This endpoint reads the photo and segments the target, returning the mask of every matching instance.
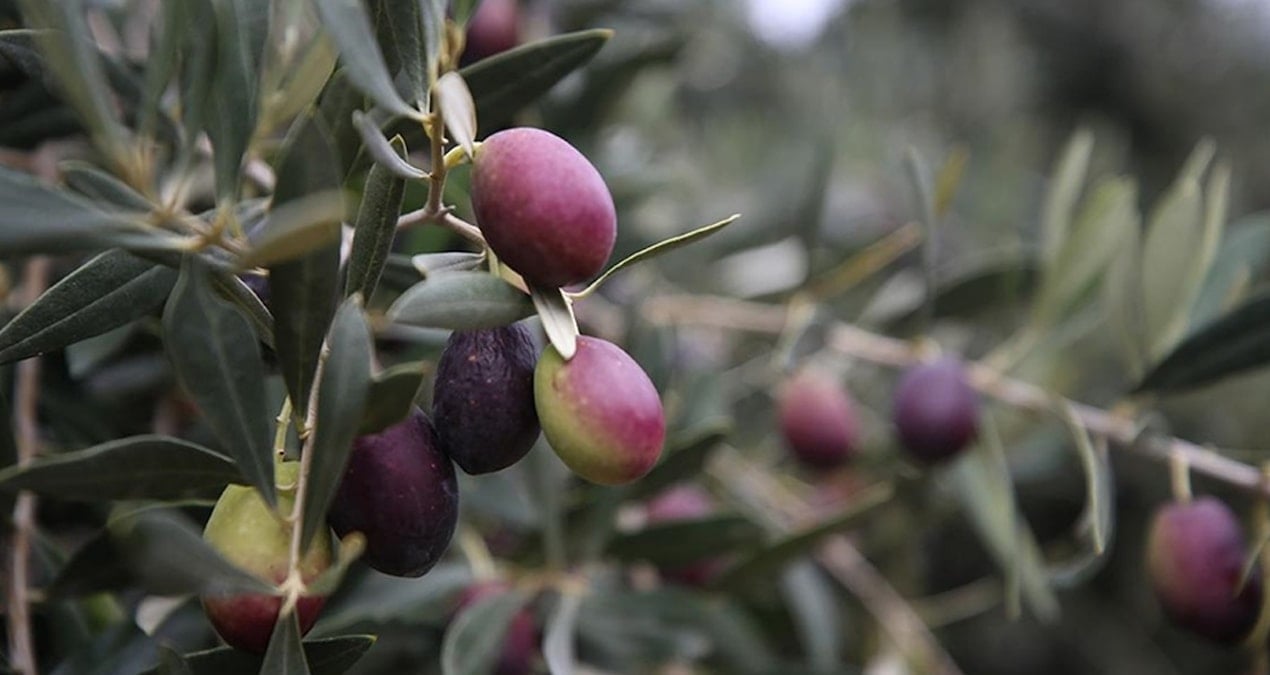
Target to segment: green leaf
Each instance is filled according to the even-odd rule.
[[[1086,485],[1086,501],[1081,520],[1090,537],[1094,554],[1101,556],[1106,552],[1115,522],[1114,503],[1109,499],[1113,484],[1109,461],[1104,450],[1101,454],[1095,447],[1088,431],[1080,421],[1070,403],[1063,403],[1062,416],[1073,439],[1085,475]]]
[[[1143,295],[1142,280],[1142,258],[1139,244],[1140,236],[1137,228],[1132,228],[1126,233],[1125,240],[1105,275],[1103,285],[1103,307],[1108,326],[1117,339],[1131,375],[1135,377],[1141,374],[1146,359],[1145,334],[1142,300]]]
[[[472,330],[504,326],[530,316],[534,310],[533,304],[524,293],[497,277],[483,272],[444,272],[414,285],[399,297],[388,310],[388,317],[393,322],[416,326],[457,330]]]
[[[422,114],[408,105],[398,94],[379,48],[369,19],[361,2],[354,0],[315,0],[317,11],[325,29],[339,47],[344,67],[349,73],[349,81],[388,112],[422,121]]]
[[[301,642],[298,614],[293,610],[280,617],[276,622],[260,670],[260,675],[310,675],[310,671]]]
[[[706,559],[716,558],[736,550],[752,548],[756,541],[761,541],[763,534],[761,527],[737,515],[719,515],[706,518],[653,525],[636,532],[619,535],[609,542],[606,552],[620,560],[629,561],[644,560],[660,566],[679,566]]]
[[[324,610],[314,633],[324,635],[368,624],[375,627],[425,624],[450,613],[455,597],[472,583],[472,573],[465,563],[443,561],[421,578],[415,579],[402,578],[385,575],[364,575],[350,580]]]
[[[148,510],[112,522],[109,527],[125,562],[141,587],[156,595],[180,595],[190,593],[202,595],[218,595],[242,593],[277,593],[271,585],[230,563],[202,539],[198,532],[181,516],[161,510]]]
[[[147,198],[122,181],[87,162],[76,160],[67,160],[58,165],[67,186],[98,204],[103,202],[121,207],[123,210],[143,213],[155,208]]]
[[[574,297],[586,297],[594,292],[613,274],[627,267],[698,241],[719,231],[731,224],[740,218],[740,214],[734,214],[724,220],[669,238],[645,248],[627,257],[607,270],[598,278],[580,292],[568,294]]]
[[[1207,196],[1201,193],[1199,174],[1207,164],[1206,156],[1211,156],[1211,146],[1201,143],[1196,149],[1174,186],[1166,193],[1154,210],[1144,244],[1142,261],[1143,307],[1146,335],[1150,337],[1150,356],[1157,358],[1174,345],[1186,330],[1186,319],[1197,296],[1216,250],[1224,224],[1230,173],[1225,167],[1218,167],[1211,178]]]
[[[143,225],[146,214],[103,210],[72,194],[46,186],[28,175],[0,166],[0,249],[9,255],[101,249],[116,247],[137,250],[172,250],[180,248],[180,238]]]
[[[377,0],[369,3],[369,11],[373,13],[379,44],[382,49],[387,70],[394,78],[406,101],[422,110],[428,108],[428,76],[426,39],[422,32],[421,1],[405,2],[389,0]]]
[[[441,273],[457,271],[470,271],[478,269],[486,259],[485,253],[456,252],[442,252],[413,255],[410,259],[411,264],[422,276],[427,277]]]
[[[1204,285],[1191,312],[1188,324],[1192,326],[1203,326],[1234,308],[1237,303],[1242,300],[1252,280],[1257,278],[1270,260],[1270,214],[1263,212],[1249,215],[1232,224],[1218,251],[1210,268]]]
[[[379,432],[405,419],[415,405],[415,400],[424,380],[425,362],[407,362],[395,365],[375,375],[368,391],[359,433],[363,435]]]
[[[390,142],[370,116],[355,110],[352,114],[352,122],[363,142],[365,148],[371,155],[377,164],[401,179],[417,181],[428,179],[429,174],[409,163],[398,150],[396,146],[404,146],[404,141],[397,135]]]
[[[778,573],[794,560],[813,550],[827,537],[858,525],[875,510],[889,502],[894,493],[893,487],[888,483],[882,483],[863,490],[840,512],[823,519],[818,523],[799,531],[793,532],[738,559],[711,584],[717,588],[737,590],[761,583]]]
[[[335,314],[327,340],[329,354],[322,368],[316,399],[316,419],[311,450],[313,454],[308,484],[307,500],[301,526],[301,550],[306,550],[314,535],[325,525],[327,510],[338,486],[362,420],[371,379],[372,342],[370,332],[362,308],[360,295],[354,295],[346,300]]]
[[[274,313],[276,348],[279,364],[298,420],[306,414],[319,354],[337,303],[340,250],[338,242],[311,250],[301,257],[270,265],[270,308]],[[278,209],[291,202],[339,189],[343,178],[331,138],[321,118],[308,116],[297,121],[287,139],[277,169],[278,182],[273,199],[273,208]]]
[[[42,458],[26,466],[14,466],[0,472],[0,489],[11,491],[27,490],[64,499],[88,500],[165,499],[179,498],[210,488],[220,488],[228,483],[242,481],[238,468],[229,459],[198,445],[179,439],[153,435],[144,435],[117,440],[82,450]]]
[[[185,131],[183,140],[186,152],[192,152],[194,144],[207,125],[216,67],[219,44],[217,33],[219,23],[212,0],[170,0],[166,4],[174,14],[180,15],[175,24],[180,27],[180,34],[175,38],[180,46],[181,54],[179,69],[181,123]]]
[[[109,530],[102,530],[86,543],[79,547],[43,591],[48,598],[56,600],[81,597],[103,592],[111,592],[123,589],[134,583],[133,574],[123,558],[123,554]]]
[[[62,348],[70,344],[105,333],[149,314],[167,298],[177,278],[176,271],[136,257],[124,251],[114,250],[98,255],[58,282],[0,330],[0,362],[7,362]]]
[[[575,637],[580,607],[583,601],[584,595],[578,592],[561,593],[558,604],[547,622],[543,647],[543,654],[550,672],[556,675],[574,675],[576,668]]]
[[[1034,615],[1044,623],[1058,619],[1060,608],[1054,590],[1050,587],[1044,559],[1036,539],[1019,512],[1005,460],[1004,450],[994,428],[985,428],[979,446],[955,461],[947,475],[959,498],[970,522],[989,552],[1009,577],[1009,585],[1015,587]],[[991,425],[990,417],[985,416],[985,426]]]
[[[791,565],[781,574],[780,587],[810,664],[818,672],[834,672],[841,662],[843,647],[843,635],[841,615],[836,601],[833,586],[811,560],[802,560]]]
[[[1042,209],[1041,221],[1042,258],[1046,277],[1060,278],[1059,268],[1062,255],[1071,248],[1068,240],[1076,205],[1086,178],[1094,143],[1094,136],[1089,130],[1081,128],[1074,132],[1055,165]]]
[[[279,124],[296,117],[314,103],[331,77],[338,58],[338,51],[329,37],[319,34],[313,39],[291,68],[291,72],[279,90],[263,92],[267,98],[263,105],[270,116],[261,122],[266,129],[274,128]]]
[[[567,75],[589,62],[614,33],[606,28],[562,34],[545,40],[524,45],[469,65],[459,71],[471,92],[481,126],[480,135],[485,135],[511,119],[514,114],[543,95]]]
[[[239,264],[245,268],[273,265],[295,259],[320,248],[339,242],[341,233],[341,219],[343,215],[343,193],[337,189],[310,194],[292,199],[271,208],[263,225],[253,232],[251,247]]]
[[[65,0],[61,2],[47,2],[43,0],[21,0],[20,4],[26,25],[40,30],[35,31],[36,41],[50,69],[56,75],[60,92],[74,108],[88,130],[94,144],[119,167],[127,166],[127,134],[118,117],[101,58],[86,21],[83,0]],[[8,203],[8,199],[0,199],[0,203]]]
[[[504,637],[515,616],[530,599],[523,593],[515,590],[503,593],[491,594],[463,610],[450,625],[444,637],[441,654],[441,666],[443,675],[485,675],[491,671],[501,652]]]
[[[350,178],[358,159],[362,144],[361,137],[353,122],[353,113],[361,110],[366,104],[365,97],[349,82],[347,69],[339,69],[331,77],[324,88],[318,102],[318,114],[328,129],[339,160],[338,173],[342,178]]]
[[[479,7],[480,0],[453,0],[452,4],[452,12],[456,23],[462,26],[466,26]]]
[[[530,287],[530,297],[550,343],[566,361],[572,358],[576,352],[579,331],[572,307],[572,302],[562,289]]]
[[[305,641],[302,646],[311,675],[344,675],[375,642],[376,638],[370,635],[352,635]],[[189,653],[184,656],[194,675],[221,675],[259,672],[263,661],[263,657],[227,647]],[[151,670],[142,675],[159,675],[159,670]]]
[[[337,541],[338,552],[336,562],[322,573],[308,585],[308,593],[312,595],[321,595],[328,596],[336,592],[352,564],[358,560],[364,552],[366,547],[366,538],[359,532],[352,532]]]
[[[247,315],[262,342],[271,347],[275,346],[272,314],[259,297],[238,276],[215,269],[212,276],[212,280],[218,293],[235,305]]]
[[[1097,280],[1115,258],[1128,237],[1127,230],[1138,228],[1140,219],[1137,209],[1137,189],[1131,178],[1110,178],[1102,181],[1092,191],[1075,222],[1066,229],[1061,247],[1055,259],[1046,269],[1037,306],[1035,311],[1044,326],[1064,316]]]
[[[159,675],[194,675],[194,672],[189,664],[182,655],[166,646],[160,644],[159,651],[160,664],[158,668]]]
[[[367,302],[373,297],[393,243],[405,189],[405,181],[380,164],[375,164],[370,169],[355,223],[355,230],[348,262],[345,296],[360,292]],[[394,139],[395,154],[404,159],[406,151],[404,142],[399,137]]]
[[[436,102],[452,139],[470,159],[474,154],[474,144],[478,130],[475,104],[466,83],[460,74],[452,71],[441,76],[435,86]]]
[[[1205,385],[1229,376],[1270,363],[1270,295],[1263,294],[1249,300],[1228,314],[1199,329],[1184,340],[1148,372],[1134,391],[1179,391]]]
[[[235,460],[243,475],[271,505],[275,503],[273,445],[267,399],[264,388],[265,373],[258,341],[250,323],[236,307],[219,298],[212,289],[206,265],[194,256],[187,256],[182,265],[182,271],[165,309],[163,319],[165,343],[178,380],[196,403],[223,447]]]
[[[216,24],[216,62],[212,80],[206,129],[212,144],[218,200],[234,200],[240,192],[240,177],[243,159],[255,131],[258,109],[258,82],[261,57],[267,34],[271,12],[269,4],[252,0],[213,0]]]

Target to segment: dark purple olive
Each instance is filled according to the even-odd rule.
[[[924,463],[937,463],[951,458],[967,447],[977,436],[980,411],[979,394],[970,386],[963,365],[956,359],[946,358],[932,362],[916,365],[905,373],[896,389],[893,408],[893,421],[901,444],[912,458]]]
[[[452,334],[437,364],[432,410],[440,448],[464,471],[473,475],[498,471],[515,463],[528,453],[540,432],[534,400],[533,377],[536,360],[536,350],[528,329],[519,323],[503,327],[483,330],[457,331]]]
[[[532,613],[528,608],[523,608],[514,616],[502,641],[502,648],[494,673],[496,675],[528,675],[534,672],[535,663],[539,660],[540,631]],[[488,597],[508,592],[512,587],[504,581],[483,581],[474,583],[463,590],[459,595],[456,609],[453,615],[454,618],[465,609]]]
[[[465,48],[460,61],[465,65],[516,47],[521,41],[519,0],[483,0],[469,21],[467,27]]]
[[[808,370],[799,373],[784,383],[778,394],[778,415],[779,427],[786,446],[794,458],[811,468],[824,469],[837,467],[846,463],[855,453],[859,435],[859,426],[853,404],[847,392],[835,381]]]
[[[600,272],[612,253],[616,236],[616,213],[612,196],[597,169],[568,142],[542,129],[520,127],[501,131],[486,138],[475,153],[471,175],[471,200],[478,224],[494,254],[531,284],[544,288],[562,287],[586,281]]]
[[[1248,554],[1240,522],[1225,504],[1213,497],[1202,497],[1188,503],[1173,503],[1162,507],[1154,515],[1148,536],[1146,569],[1152,588],[1165,613],[1174,624],[1215,641],[1234,644],[1246,637],[1257,621],[1262,595],[1262,585],[1259,577],[1254,576],[1240,589],[1239,582]]]
[[[373,568],[386,574],[409,577],[421,576],[434,566],[448,547],[456,526],[459,496],[453,464],[439,449],[431,423],[422,411],[415,409],[407,419],[378,433],[357,437],[348,464],[328,514],[328,521],[340,537],[357,530],[366,537],[365,561]]]

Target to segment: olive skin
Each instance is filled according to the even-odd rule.
[[[291,531],[250,486],[229,485],[218,500],[204,530],[204,539],[230,562],[272,584],[281,584],[288,576]],[[219,636],[232,647],[254,653],[265,653],[284,597],[263,594],[222,595],[201,597],[205,613]],[[333,563],[332,542],[329,532],[323,528],[314,539],[300,563],[301,578],[307,583],[313,581]],[[326,600],[326,596],[301,596],[297,602],[297,612],[302,635],[313,626]],[[292,494],[279,492],[279,513],[290,513],[295,501]]]
[[[778,425],[786,447],[794,458],[806,466],[815,469],[828,469],[841,466],[849,461],[855,454],[860,432],[854,405],[846,391],[834,381],[810,371],[803,371],[786,381],[778,393]]]
[[[599,338],[579,336],[575,356],[566,362],[554,347],[548,347],[540,358],[535,371],[535,401],[546,440],[565,464],[584,479],[603,485],[617,485],[631,482],[645,475],[658,462],[665,436],[665,418],[659,394],[647,375],[631,357],[615,345]]]
[[[483,0],[469,21],[466,30],[465,48],[460,59],[460,64],[465,65],[514,48],[521,42],[520,19],[521,12],[518,0]]]
[[[895,392],[893,408],[893,421],[901,445],[913,459],[928,464],[943,462],[960,453],[977,437],[980,412],[979,394],[969,384],[965,370],[960,361],[952,358],[943,358],[936,361],[913,366],[902,377]]]
[[[494,675],[529,675],[534,672],[536,663],[539,659],[540,630],[531,611],[526,606],[515,614],[502,641],[502,649],[494,670]],[[502,581],[480,581],[466,587],[458,596],[456,608],[451,617],[452,622],[462,611],[488,597],[511,591],[510,585]]]
[[[1240,522],[1225,504],[1213,497],[1202,497],[1187,503],[1174,503],[1163,506],[1153,516],[1147,540],[1146,570],[1153,590],[1165,613],[1174,624],[1216,642],[1234,644],[1244,639],[1256,624],[1262,596],[1262,580],[1255,575],[1240,589],[1238,585],[1248,553]]]
[[[355,439],[347,467],[328,512],[328,522],[340,537],[355,531],[366,537],[366,549],[363,559],[373,568],[391,576],[420,577],[432,568],[448,548],[456,526],[458,511],[458,490],[453,464],[439,449],[431,422],[417,407],[405,420],[378,433],[361,436]]]
[[[528,329],[519,323],[493,329],[453,332],[437,364],[433,398],[432,416],[441,450],[465,472],[474,475],[498,471],[516,463],[529,452],[540,432],[534,400],[533,383],[536,351]]]
[[[601,175],[586,157],[561,138],[540,129],[518,127],[498,132],[486,138],[476,151],[471,174],[471,199],[477,222],[494,254],[532,285],[544,288],[562,287],[586,281],[600,272],[612,253],[616,236],[616,213],[613,199]]]
[[[644,510],[647,526],[705,519],[715,513],[716,507],[713,499],[709,493],[696,484],[686,483],[671,487],[647,502]],[[696,587],[705,587],[723,571],[727,563],[723,558],[708,558],[686,564],[659,568],[661,575],[666,580],[683,586]]]

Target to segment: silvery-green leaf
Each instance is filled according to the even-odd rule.
[[[396,91],[379,47],[370,21],[361,2],[357,0],[315,0],[316,7],[324,27],[339,48],[344,66],[349,74],[349,80],[378,105],[391,113],[420,120],[422,115],[406,103]]]
[[[504,326],[532,315],[535,306],[524,293],[496,276],[482,272],[445,272],[433,276],[413,286],[400,296],[389,309],[387,317],[394,322],[416,326],[457,330],[471,330]]]
[[[583,290],[569,295],[575,297],[585,297],[593,293],[614,274],[625,268],[666,253],[695,242],[716,233],[740,218],[740,214],[735,214],[729,217],[719,221],[661,241],[644,248],[628,256],[618,263],[612,266]]]
[[[410,260],[414,268],[422,275],[426,277],[441,273],[457,271],[469,271],[476,270],[485,261],[486,257],[484,253],[457,252],[442,252],[413,255]]]
[[[562,593],[555,609],[547,623],[543,647],[543,654],[549,669],[553,674],[564,675],[575,675],[577,663],[575,640],[579,611],[584,597],[580,592]]]
[[[278,617],[261,665],[260,675],[310,675],[310,670],[302,645],[297,611],[293,610]]]
[[[405,188],[405,181],[380,164],[374,164],[369,171],[356,219],[352,245],[347,264],[345,295],[360,293],[367,300],[373,297],[389,255],[395,235]],[[405,156],[405,146],[398,136],[393,148],[399,156]]]
[[[541,321],[545,332],[551,344],[566,362],[576,354],[579,331],[570,298],[560,289],[531,287],[531,299]]]
[[[435,86],[436,102],[443,116],[446,126],[453,140],[469,157],[473,157],[475,140],[478,130],[475,103],[463,77],[458,72],[448,72],[439,78]]]
[[[486,675],[496,663],[503,645],[503,639],[515,616],[528,601],[528,597],[520,591],[508,591],[487,596],[463,610],[449,626],[444,637],[441,655],[441,667],[443,675]]]
[[[360,135],[366,149],[380,166],[384,167],[400,178],[407,180],[426,180],[429,174],[412,165],[393,147],[396,143],[405,144],[398,136],[389,141],[370,116],[359,111],[352,113],[353,124]]]
[[[273,265],[300,257],[312,251],[339,242],[344,205],[343,193],[338,189],[308,194],[283,202],[270,209],[262,226],[253,233],[250,250],[244,255],[240,263],[245,268]]]
[[[1067,247],[1068,233],[1071,228],[1073,215],[1085,180],[1094,144],[1094,135],[1087,129],[1078,129],[1069,139],[1052,172],[1050,183],[1042,209],[1041,221],[1042,256],[1047,276],[1056,276],[1060,255]]]

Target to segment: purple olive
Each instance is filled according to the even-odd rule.
[[[616,211],[610,192],[596,168],[570,144],[551,133],[539,129],[518,127],[490,135],[475,152],[471,177],[471,200],[478,224],[494,254],[534,286],[555,288],[583,282],[599,273],[612,253],[616,235]]]
[[[661,452],[665,434],[665,420],[659,394],[649,378],[635,361],[617,346],[599,338],[579,336],[575,356],[567,362],[550,346],[539,359],[535,373],[535,400],[543,431],[549,444],[568,467],[585,479],[604,485],[624,484],[642,477],[655,465]]]
[[[458,510],[458,490],[453,464],[439,449],[431,422],[422,411],[415,409],[407,419],[378,433],[357,437],[348,464],[328,514],[328,521],[340,537],[357,530],[366,537],[365,561],[373,568],[386,574],[408,577],[421,576],[433,567],[448,547],[456,526]]]
[[[1261,579],[1254,576],[1240,589],[1239,582],[1248,554],[1242,530],[1236,517],[1224,503],[1212,497],[1203,497],[1187,503],[1173,503],[1160,508],[1154,515],[1148,536],[1146,568],[1153,590],[1167,616],[1177,625],[1217,642],[1234,643],[1241,641],[1251,630],[1257,621],[1262,595]]]
[[[520,19],[520,8],[518,0],[483,0],[468,22],[465,48],[460,60],[465,65],[516,47],[521,42]]]
[[[526,455],[538,437],[540,429],[534,403],[533,379],[536,351],[528,329],[519,323],[487,330],[457,331],[452,334],[437,364],[432,410],[440,448],[464,471],[473,475],[497,471],[512,465]]]
[[[494,671],[495,675],[528,675],[534,672],[534,667],[539,658],[540,631],[532,613],[527,607],[515,614],[502,641],[502,649]],[[483,581],[474,583],[463,590],[459,595],[452,619],[465,609],[488,597],[508,592],[512,588],[504,581]]]
[[[852,401],[846,391],[833,380],[808,370],[797,374],[784,383],[778,395],[778,413],[779,427],[786,446],[795,459],[810,467],[820,469],[837,467],[846,463],[855,453],[859,435],[859,426]]]
[[[979,417],[979,394],[970,386],[963,365],[956,359],[946,358],[914,366],[905,373],[896,389],[893,408],[893,420],[901,444],[915,460],[926,463],[936,463],[949,459],[967,447],[977,437]]]

